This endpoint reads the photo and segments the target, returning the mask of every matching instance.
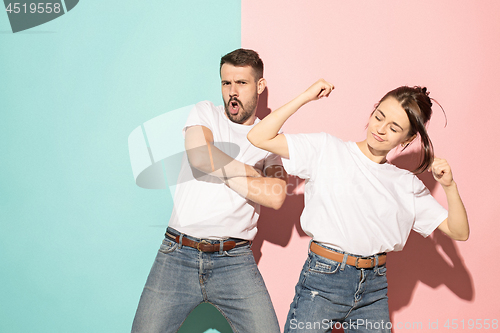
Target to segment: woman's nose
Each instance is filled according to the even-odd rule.
[[[382,134],[384,134],[386,130],[386,125],[384,124],[379,125],[376,129],[377,131],[377,133]]]

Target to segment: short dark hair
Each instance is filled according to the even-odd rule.
[[[244,49],[240,48],[229,53],[222,57],[220,63],[220,71],[223,64],[227,63],[237,67],[250,66],[252,67],[255,73],[256,80],[263,78],[263,73],[264,69],[263,62],[259,56],[257,52],[249,49]]]

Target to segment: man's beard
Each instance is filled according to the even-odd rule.
[[[253,114],[257,106],[257,99],[256,97],[251,101],[244,106],[237,98],[233,97],[224,106],[227,117],[232,121],[236,123],[241,124],[245,123]],[[229,111],[230,106],[232,102],[237,102],[239,106],[239,110],[238,114],[234,115]]]

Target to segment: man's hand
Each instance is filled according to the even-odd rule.
[[[256,177],[260,175],[253,167],[238,161],[223,152],[214,145],[213,135],[210,129],[203,126],[193,126],[186,129],[185,137],[185,148],[190,165],[201,172],[217,177],[220,179],[236,177]]]

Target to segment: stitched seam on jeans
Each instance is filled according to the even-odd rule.
[[[168,246],[167,247],[162,249],[162,245],[163,246],[167,244],[163,244],[161,245],[159,250],[158,251],[164,254],[168,254],[171,253],[177,249],[177,245],[176,243],[171,246],[172,247]]]
[[[218,310],[224,317],[225,318],[232,329],[234,333],[238,333],[238,332],[231,321],[222,310],[215,304],[210,302],[206,302],[213,306],[218,309]]]
[[[317,260],[316,258],[316,262],[314,267],[311,267],[311,263],[309,263],[308,268],[309,271],[312,272],[322,274],[332,274],[336,273],[339,269],[340,267],[340,263],[332,261],[332,264],[327,264]],[[331,269],[333,265],[337,265],[336,266],[332,271],[317,269],[316,268],[318,267],[318,263],[321,268],[321,266],[325,267],[325,266],[330,268],[327,269]]]
[[[225,252],[223,253],[229,257],[238,257],[250,255],[253,255],[252,250],[251,252],[250,247],[246,248],[246,245],[244,246],[227,251],[223,251]],[[231,254],[230,252],[236,252],[235,254]],[[237,251],[234,251],[235,250]]]
[[[386,276],[387,270],[385,267],[384,272],[380,273],[380,270],[384,267],[378,267],[378,268],[376,272],[377,276]]]

